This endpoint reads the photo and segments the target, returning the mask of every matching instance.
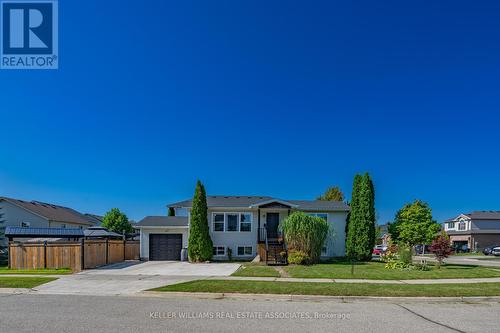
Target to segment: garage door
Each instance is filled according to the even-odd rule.
[[[182,234],[149,234],[149,260],[180,260],[180,254],[182,247]]]

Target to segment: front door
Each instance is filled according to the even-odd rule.
[[[279,214],[280,213],[267,213],[266,215],[266,219],[267,235],[268,239],[277,239],[278,237]]]

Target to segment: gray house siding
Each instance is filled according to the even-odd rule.
[[[217,208],[208,208],[208,219],[210,235],[214,246],[218,246],[225,247],[225,255],[214,256],[214,259],[227,259],[227,248],[231,248],[233,257],[252,258],[257,255],[259,219],[258,215],[259,209]],[[347,212],[321,212],[316,211],[304,213],[323,213],[327,214],[327,221],[330,227],[329,233],[325,242],[327,252],[322,254],[322,258],[340,257],[345,255],[345,228],[347,216]],[[227,231],[227,221],[225,218],[225,231],[214,231],[214,221],[213,219],[214,213],[248,213],[252,214],[251,232],[231,231]],[[260,224],[261,228],[265,224],[267,213],[279,213],[279,218],[280,222],[288,216],[288,210],[278,209],[260,209]],[[252,246],[252,255],[239,256],[237,251],[239,246]],[[190,213],[188,215],[190,220]]]
[[[6,247],[8,244],[8,240],[4,237],[5,227],[10,226],[21,226],[21,223],[24,222],[29,223],[29,227],[49,227],[48,220],[43,218],[13,204],[9,202],[5,201],[0,201],[0,213],[1,215],[0,220],[4,222],[0,224],[0,246]]]
[[[208,214],[210,235],[214,246],[222,246],[226,247],[226,256],[214,256],[215,259],[220,258],[220,259],[227,258],[227,248],[231,248],[233,257],[255,257],[257,252],[258,222],[258,215],[257,210],[241,209],[216,208],[208,210]],[[237,231],[226,231],[222,232],[214,231],[213,217],[215,213],[248,213],[252,215],[251,231],[247,232]],[[248,255],[238,256],[238,246],[252,246],[252,255]],[[228,228],[226,224],[225,229]]]

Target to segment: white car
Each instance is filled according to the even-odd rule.
[[[496,256],[500,256],[500,247],[496,247],[492,249],[491,254]]]

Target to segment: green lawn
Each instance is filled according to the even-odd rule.
[[[194,292],[229,293],[277,294],[312,295],[347,296],[395,296],[399,297],[408,296],[450,297],[473,296],[500,296],[500,283],[456,284],[419,285],[395,284],[340,283],[280,282],[213,280],[198,280],[154,289],[152,291],[171,292]]]
[[[455,253],[451,256],[483,256],[485,255],[481,252],[471,252],[467,253]]]
[[[457,265],[443,265],[440,270],[435,266],[431,266],[431,270],[427,271],[411,270],[393,270],[384,268],[384,263],[372,261],[372,262],[357,263],[354,267],[354,274],[351,274],[351,264],[347,262],[326,263],[308,266],[299,266],[291,265],[283,268],[291,277],[300,278],[319,278],[348,279],[352,278],[359,279],[381,279],[388,280],[411,279],[431,279],[454,278],[477,278],[500,277],[500,269],[496,269],[486,267]]]
[[[56,278],[46,277],[0,277],[0,288],[32,288],[40,285],[46,283],[56,280]]]
[[[236,272],[231,275],[234,276],[257,277],[280,277],[280,275],[274,268],[270,266],[260,265],[249,264],[247,265],[242,265]]]
[[[61,275],[66,274],[70,274],[72,273],[71,269],[67,268],[55,269],[44,269],[28,270],[24,270],[8,269],[8,267],[4,266],[5,267],[0,267],[0,275],[9,274],[48,274],[46,275],[55,274],[59,274]]]

